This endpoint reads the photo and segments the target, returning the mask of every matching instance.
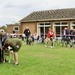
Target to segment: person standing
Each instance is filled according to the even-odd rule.
[[[26,30],[25,28],[24,33],[26,37],[26,43],[28,46],[28,39],[31,33],[28,27],[26,27]]]
[[[7,38],[7,33],[2,29],[0,29],[0,63],[2,63],[4,59],[4,52],[2,48],[3,47],[5,42]]]
[[[67,27],[65,31],[66,33],[66,38],[69,38],[70,32],[69,28]]]
[[[2,36],[0,34],[0,63],[2,63]]]
[[[50,38],[51,44],[51,48],[53,48],[53,43],[54,33],[53,29],[52,31],[50,27],[47,34],[48,39],[49,38]]]

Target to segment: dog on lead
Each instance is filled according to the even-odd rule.
[[[30,35],[28,39],[28,43],[29,45],[33,45],[34,41],[34,39],[33,35]]]
[[[50,45],[50,38],[46,37],[45,41],[44,39],[45,47],[51,46]]]
[[[10,63],[11,56],[11,54],[13,58],[12,58],[14,61],[14,57],[12,48],[9,46],[7,48],[5,47],[3,48],[4,52],[4,61],[2,62],[5,62],[8,58],[8,63]]]

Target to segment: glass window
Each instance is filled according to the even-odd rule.
[[[45,23],[45,25],[50,25],[50,23]]]
[[[19,26],[14,26],[14,31],[19,31]]]
[[[75,22],[72,22],[72,24],[75,24]]]
[[[68,23],[64,22],[60,24],[65,25]]]
[[[72,26],[73,29],[75,29],[75,26]]]
[[[60,23],[55,23],[55,25],[60,25]]]
[[[40,23],[40,25],[44,25],[44,23]]]

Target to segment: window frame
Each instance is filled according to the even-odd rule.
[[[15,31],[19,31],[19,30],[19,26],[14,26],[13,29]],[[14,29],[17,28],[18,30]]]

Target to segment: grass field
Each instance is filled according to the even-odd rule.
[[[45,44],[37,44],[33,46],[31,46],[25,45],[25,42],[23,42],[23,44],[19,52],[18,51],[19,57],[19,65],[14,66],[12,63],[13,63],[13,61],[12,59],[10,63],[5,62],[7,63],[0,64],[0,75],[75,75],[75,48],[69,48],[58,46],[56,46],[52,49],[48,47],[49,48],[45,48],[44,45]]]

